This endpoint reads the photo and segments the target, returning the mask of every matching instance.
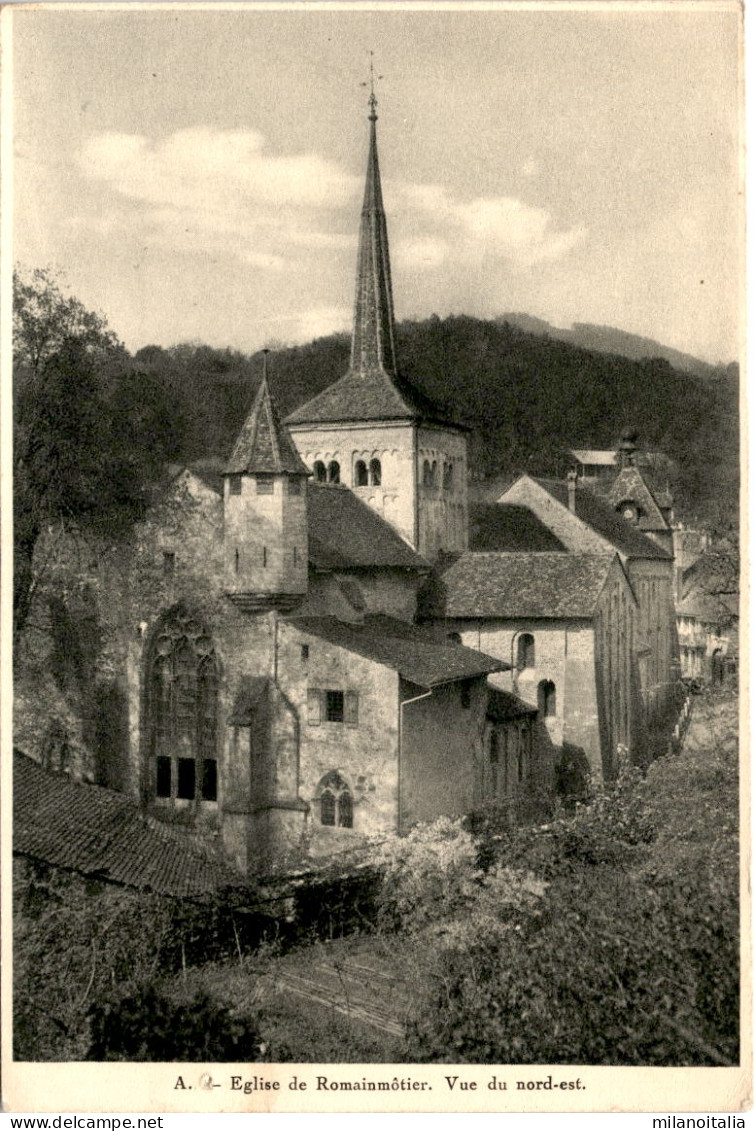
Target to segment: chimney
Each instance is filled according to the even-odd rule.
[[[568,508],[572,513],[576,513],[576,496],[577,474],[576,468],[570,468],[567,473]]]

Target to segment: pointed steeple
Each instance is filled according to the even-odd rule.
[[[397,374],[394,340],[394,319],[387,228],[382,196],[376,136],[377,104],[371,77],[371,90],[369,101],[370,136],[365,191],[361,216],[350,371],[361,374],[382,370],[392,376]]]
[[[267,378],[267,357],[265,352],[262,378],[251,410],[237,440],[232,454],[225,469],[225,474],[271,474],[310,475],[309,470],[303,462],[287,430],[282,424],[269,389]]]

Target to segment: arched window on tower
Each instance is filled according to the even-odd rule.
[[[517,644],[517,649],[516,668],[519,673],[526,669],[535,667],[535,641],[533,635],[528,633],[523,633],[518,637]]]
[[[320,460],[316,460],[313,468],[314,476],[316,482],[326,482],[326,468],[324,462]]]
[[[338,462],[334,460],[329,463],[327,473],[328,482],[337,484],[340,483],[340,466]]]
[[[430,462],[428,460],[424,460],[423,465],[423,472],[422,479],[423,487],[427,488],[431,488],[432,484],[432,470]]]
[[[552,681],[544,680],[538,684],[538,710],[540,719],[556,716],[556,689],[555,685]]]
[[[353,828],[353,805],[352,796],[346,781],[339,772],[333,771],[324,776],[318,787],[318,795],[320,806],[320,814],[321,824],[334,827]]]
[[[369,472],[370,485],[377,486],[381,485],[381,460],[374,458],[370,461]]]
[[[354,478],[354,485],[357,487],[363,487],[368,485],[368,477],[367,466],[364,460],[357,460],[355,465]]]
[[[450,491],[453,487],[453,464],[449,462],[444,464],[443,475],[443,487],[445,491]]]
[[[436,489],[438,484],[438,466],[437,461],[433,461],[431,469],[431,484],[430,484],[433,489]]]
[[[178,608],[163,619],[147,658],[146,686],[147,732],[149,743],[149,790],[156,798],[168,802],[217,801],[217,716],[218,672],[212,640],[201,624],[185,610]]]

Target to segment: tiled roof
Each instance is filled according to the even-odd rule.
[[[364,624],[347,624],[332,617],[288,617],[291,624],[298,629],[399,672],[406,680],[425,687],[432,687],[508,669],[510,665],[477,651],[438,637],[434,632],[387,616],[377,615],[365,618]]]
[[[155,828],[133,802],[125,795],[97,786],[78,783],[64,776],[51,774],[23,754],[14,752],[13,853],[43,861],[50,865],[131,887],[180,898],[203,898],[224,888],[244,886],[244,880],[228,867],[213,861],[168,828]]]
[[[601,498],[589,487],[577,482],[575,500],[575,514],[584,522],[610,542],[617,550],[628,558],[669,560],[670,555],[615,511],[611,505]],[[568,508],[568,489],[566,481],[537,478],[535,481],[563,506]]]
[[[528,508],[522,505],[499,503],[476,503],[469,506],[470,527],[469,532],[469,549],[475,551],[541,551],[566,551],[565,547],[541,520]]]
[[[309,558],[316,568],[333,570],[384,567],[398,568],[421,572],[429,570],[429,564],[415,552],[387,522],[346,486],[309,482],[308,489]]]
[[[488,691],[487,717],[497,722],[502,722],[517,718],[537,715],[538,711],[537,707],[526,703],[516,695],[493,686],[489,684]]]
[[[229,461],[225,469],[226,473],[255,473],[309,475],[308,469],[302,460],[288,432],[281,423],[266,380],[263,376],[251,410],[240,433]]]
[[[453,422],[442,409],[399,376],[391,376],[383,370],[375,368],[365,372],[350,370],[340,379],[291,413],[286,420],[287,425],[304,424],[362,422],[385,420],[423,421],[437,423],[463,431],[469,430],[464,426]]]
[[[651,487],[642,473],[636,466],[630,465],[622,468],[607,490],[601,492],[615,508],[629,499],[639,507],[639,517],[638,526],[640,530],[665,530],[670,529],[660,510],[661,502],[657,500]]]
[[[595,554],[467,552],[447,567],[439,569],[422,593],[420,607],[422,616],[455,618],[591,618],[615,558],[613,554]]]

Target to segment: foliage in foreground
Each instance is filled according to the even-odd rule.
[[[418,995],[407,1040],[406,1059],[425,1061],[509,1063],[578,1063],[616,1065],[729,1065],[738,1061],[739,972],[737,815],[737,757],[733,717],[719,711],[715,739],[678,757],[656,762],[645,779],[633,771],[573,815],[534,829],[497,829],[489,816],[474,839],[457,823],[442,821],[402,842],[388,868],[383,904],[389,920],[400,926],[404,952]]]

